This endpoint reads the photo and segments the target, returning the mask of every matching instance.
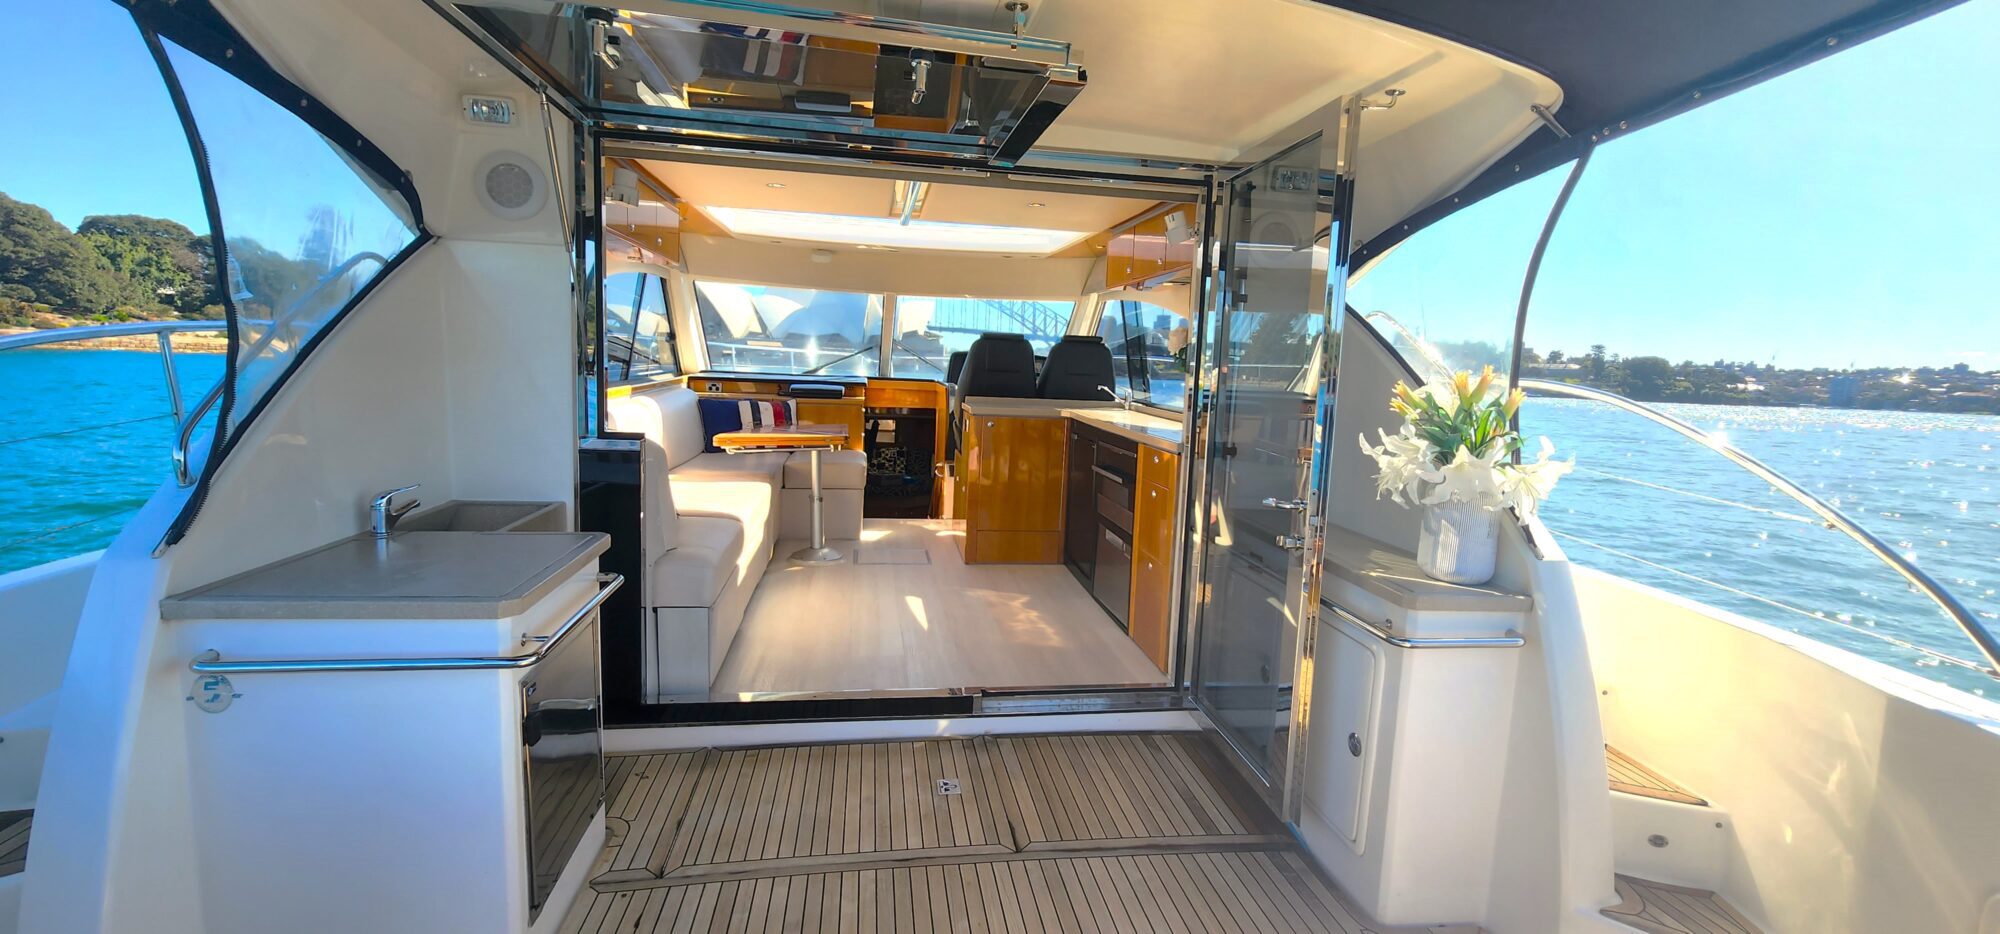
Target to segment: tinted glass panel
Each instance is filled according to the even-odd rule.
[[[1184,408],[1186,387],[1185,368],[1191,334],[1188,320],[1183,316],[1148,302],[1114,298],[1105,302],[1100,318],[1098,334],[1104,338],[1113,355],[1115,388],[1140,402],[1178,410]]]
[[[1066,333],[1074,302],[907,296],[898,296],[895,321],[896,337],[890,361],[892,376],[943,379],[952,353],[965,350],[984,332],[1024,333],[1038,357],[1043,356]]]
[[[710,370],[752,372],[845,375],[877,375],[883,298],[876,294],[703,282],[695,286]]]
[[[614,274],[606,278],[604,287],[605,309],[606,375],[612,383],[671,375],[678,372],[673,346],[663,280],[655,275],[633,271]]]
[[[305,345],[418,234],[400,195],[372,178],[299,118],[207,61],[167,42],[166,48],[206,145],[226,241],[227,288],[239,316],[239,339],[234,348],[238,373],[233,420],[239,420],[270,392]]]

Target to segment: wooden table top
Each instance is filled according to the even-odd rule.
[[[745,429],[718,433],[714,438],[715,445],[727,451],[751,450],[830,448],[845,446],[849,433],[846,426],[831,424],[802,424],[780,428]]]

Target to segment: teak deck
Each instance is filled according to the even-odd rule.
[[[1707,806],[1707,801],[1615,748],[1607,745],[1605,751],[1611,790],[1619,792],[1698,806]]]
[[[25,866],[33,815],[33,810],[0,811],[0,877],[22,872]]]
[[[589,885],[563,922],[563,932],[733,931],[1304,931],[1393,934],[1416,930],[1367,925],[1317,872],[1298,845],[1199,733],[1147,733],[997,737],[718,750],[613,757],[608,761],[610,838]],[[940,793],[939,781],[955,782],[955,793]]]
[[[1713,892],[1645,880],[1619,874],[1616,879],[1616,890],[1622,903],[1603,909],[1606,916],[1650,934],[1761,934],[1761,929],[1740,914]]]

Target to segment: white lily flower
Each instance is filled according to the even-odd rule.
[[[1370,445],[1364,435],[1359,436],[1361,447],[1378,464],[1377,485],[1377,498],[1389,497],[1400,505],[1408,506],[1420,491],[1423,472],[1428,469],[1436,451],[1430,443],[1418,437],[1411,426],[1405,424],[1398,434],[1392,436],[1378,429],[1382,444],[1378,446]]]
[[[1485,455],[1473,455],[1465,446],[1460,446],[1450,463],[1440,468],[1425,471],[1420,477],[1433,488],[1419,500],[1424,504],[1430,505],[1452,501],[1467,503],[1490,509],[1502,505],[1501,472],[1497,465],[1504,452],[1500,444],[1490,444]]]
[[[1541,501],[1548,497],[1559,479],[1574,468],[1574,459],[1563,461],[1553,459],[1554,447],[1547,437],[1541,437],[1538,457],[1534,462],[1513,466],[1504,471],[1502,482],[1503,494],[1508,505],[1512,506],[1525,517],[1535,513]]]
[[[1396,434],[1378,429],[1379,445],[1370,443],[1364,434],[1358,438],[1362,450],[1377,462],[1377,499],[1388,498],[1403,506],[1463,503],[1490,510],[1513,506],[1523,518],[1534,514],[1560,478],[1573,470],[1574,460],[1553,460],[1554,447],[1547,438],[1540,439],[1540,454],[1532,463],[1508,463],[1511,449],[1517,448],[1519,436],[1504,426],[1520,405],[1520,391],[1494,391],[1495,375],[1488,369],[1476,378],[1468,371],[1433,378],[1417,389],[1398,382],[1390,407],[1404,418]],[[1432,439],[1459,446],[1445,464],[1438,464],[1442,451]],[[1468,445],[1479,441],[1484,453],[1475,453]]]

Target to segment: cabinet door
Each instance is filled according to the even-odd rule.
[[[1172,568],[1169,560],[1152,557],[1135,549],[1133,556],[1132,590],[1128,622],[1129,635],[1155,665],[1165,673],[1168,664],[1170,640],[1170,613],[1172,594]]]
[[[1377,660],[1374,650],[1341,627],[1320,622],[1319,663],[1324,671],[1314,684],[1313,727],[1309,734],[1308,800],[1358,853],[1367,829],[1365,820],[1374,750],[1379,743],[1379,731],[1375,728]]]
[[[981,417],[972,418],[972,444],[968,459],[968,532],[988,530],[1058,532],[1062,527],[1063,474],[1067,439],[1064,419]]]

